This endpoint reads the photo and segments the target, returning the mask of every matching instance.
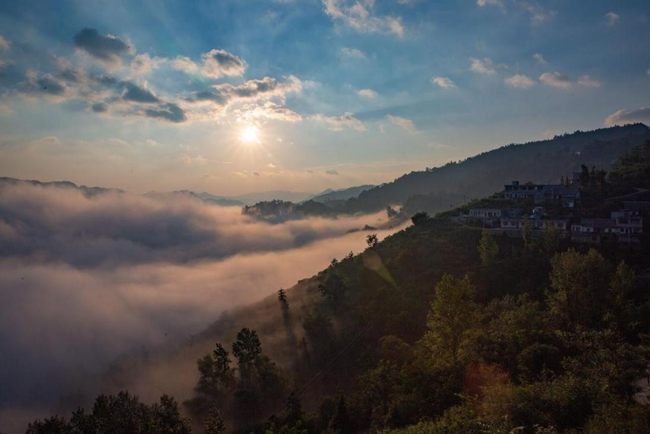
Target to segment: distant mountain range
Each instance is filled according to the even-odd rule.
[[[5,185],[28,184],[36,186],[61,188],[76,189],[82,191],[87,197],[109,192],[115,192],[122,193],[123,190],[111,188],[97,187],[90,187],[83,185],[78,185],[69,181],[50,181],[26,180],[7,177],[0,177],[0,185]]]
[[[650,139],[650,130],[646,125],[639,123],[561,135],[548,140],[509,145],[485,152],[458,162],[452,162],[440,167],[411,172],[380,186],[364,185],[337,190],[329,189],[315,195],[304,192],[278,191],[257,192],[234,196],[220,196],[205,192],[182,190],[171,193],[149,192],[147,196],[158,196],[168,194],[182,194],[191,196],[206,202],[224,206],[243,206],[272,201],[291,202],[296,205],[309,208],[309,214],[330,215],[341,213],[366,213],[378,211],[392,205],[401,205],[407,215],[420,211],[433,213],[446,210],[475,198],[482,197],[502,189],[504,184],[514,180],[547,183],[558,182],[562,176],[569,176],[583,164],[608,169],[617,158],[637,145]],[[66,181],[43,182],[39,181],[23,181],[10,178],[0,178],[0,183],[27,182],[39,185],[81,189],[87,196],[109,191],[120,192],[121,190],[82,186]]]
[[[317,202],[326,203],[336,201],[346,200],[352,198],[356,197],[365,191],[376,186],[369,184],[367,185],[356,186],[338,190],[328,189],[310,198],[310,200]]]

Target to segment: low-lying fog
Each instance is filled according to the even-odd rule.
[[[125,193],[109,192],[88,196],[78,189],[22,184],[0,184],[0,385],[0,431],[22,431],[31,418],[47,416],[54,407],[80,396],[100,393],[94,385],[110,363],[121,355],[181,340],[201,330],[226,309],[260,299],[326,267],[332,258],[341,258],[350,251],[359,252],[365,247],[365,233],[349,231],[386,221],[382,214],[333,219],[313,218],[270,224],[243,216],[239,208],[220,207],[179,195],[148,197]]]

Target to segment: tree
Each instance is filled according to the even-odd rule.
[[[415,214],[411,218],[413,225],[417,226],[426,223],[429,219],[429,215],[425,212],[419,212]]]
[[[488,229],[483,229],[478,248],[481,262],[484,266],[489,266],[493,264],[497,258],[499,251],[499,247],[492,233]]]
[[[191,430],[188,419],[181,417],[176,400],[164,394],[157,403],[149,405],[140,402],[137,397],[124,391],[115,395],[101,395],[96,398],[91,414],[82,409],[74,412],[69,422],[60,417],[55,417],[30,423],[27,430],[27,434],[75,434],[82,433],[105,434],[161,433],[170,434],[190,434]]]
[[[608,312],[614,327],[620,332],[625,332],[634,329],[635,323],[635,307],[632,302],[631,295],[636,283],[636,276],[634,270],[629,267],[624,261],[620,261],[610,281],[610,287],[611,307]]]
[[[232,346],[233,353],[237,359],[242,377],[246,377],[249,373],[252,365],[262,352],[261,344],[256,332],[247,328],[242,328],[238,334],[235,341]]]
[[[544,231],[543,244],[545,252],[550,255],[554,254],[559,248],[561,235],[559,230],[554,226],[547,226]]]
[[[368,247],[372,248],[376,246],[378,243],[378,239],[377,234],[368,234],[366,238],[366,242],[368,246]]]
[[[289,309],[288,301],[287,297],[286,292],[283,288],[278,291],[278,300],[281,305],[283,311],[285,311]]]
[[[553,256],[551,263],[550,282],[553,290],[549,295],[549,305],[551,312],[562,324],[571,328],[580,325],[587,327],[595,327],[602,319],[607,303],[609,276],[609,265],[601,255],[594,249],[590,249],[585,255],[571,248],[570,250]]]
[[[431,308],[427,322],[427,331],[424,338],[426,344],[443,363],[450,363],[454,365],[464,356],[463,352],[472,334],[475,324],[477,313],[477,307],[473,300],[475,290],[468,277],[458,278],[445,273],[436,286],[434,298],[431,304]]]
[[[230,363],[229,354],[221,344],[217,343],[213,352],[198,360],[199,380],[197,384],[196,390],[201,393],[214,398],[221,398],[232,385],[233,377],[233,372]]]
[[[205,434],[223,434],[226,429],[225,424],[221,415],[217,407],[213,407],[210,412],[204,423]]]
[[[531,222],[528,218],[524,218],[524,219],[521,231],[522,233],[522,238],[524,242],[524,244],[526,248],[530,248],[532,244],[533,227]]]
[[[345,398],[341,396],[338,401],[336,408],[329,425],[330,430],[336,433],[345,434],[351,432],[351,422],[349,417],[346,403]]]

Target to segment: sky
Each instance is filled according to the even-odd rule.
[[[650,2],[641,1],[407,0],[248,0],[103,2],[88,0],[47,2],[26,0],[0,3],[0,176],[45,180],[68,180],[81,184],[121,188],[136,192],[188,189],[226,195],[273,190],[314,191],[388,181],[406,172],[439,165],[506,144],[551,137],[560,133],[639,121],[650,123]]]

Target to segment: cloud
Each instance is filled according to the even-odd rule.
[[[567,76],[562,74],[558,72],[547,72],[540,75],[539,80],[543,84],[559,89],[566,90],[571,88],[572,84],[571,80]]]
[[[502,0],[476,0],[478,1],[476,2],[479,7],[494,6],[504,7]]]
[[[577,83],[582,86],[587,87],[599,88],[602,84],[600,80],[595,79],[588,75],[583,75],[578,78]]]
[[[410,132],[414,132],[416,130],[414,122],[412,120],[402,117],[391,115],[387,115],[386,118],[390,123]]]
[[[131,101],[143,103],[156,103],[160,101],[152,92],[133,83],[125,83],[125,91],[121,98],[127,101]]]
[[[103,113],[107,112],[108,108],[108,105],[104,103],[100,102],[99,102],[97,103],[96,103],[91,106],[91,110],[96,113]]]
[[[325,173],[329,175],[338,175],[339,173],[338,171],[333,169],[328,169],[330,170],[326,170]]]
[[[548,64],[547,63],[547,62],[543,55],[539,53],[535,53],[534,55],[533,53],[533,58],[537,64],[542,65]]]
[[[556,11],[548,10],[540,6],[539,4],[527,1],[519,1],[515,3],[515,4],[529,14],[530,18],[530,21],[533,26],[539,26],[543,24],[556,15]]]
[[[273,77],[264,77],[260,79],[252,79],[236,85],[225,83],[214,85],[207,89],[194,93],[190,99],[193,101],[210,101],[219,105],[226,105],[231,102],[236,101],[264,98],[278,97],[282,99],[288,94],[302,91],[302,84],[301,80],[294,76],[289,76],[283,82]]]
[[[173,103],[166,103],[159,105],[155,108],[149,108],[144,110],[143,113],[146,117],[161,119],[176,123],[183,122],[187,119],[185,112],[182,108],[177,105]]]
[[[90,28],[84,28],[74,36],[74,43],[77,48],[85,52],[91,56],[105,62],[119,62],[121,57],[129,52],[129,47],[125,42],[113,35],[101,35],[96,29]]]
[[[204,75],[213,78],[217,78],[225,76],[239,76],[243,75],[248,65],[239,57],[221,49],[213,49],[202,55],[203,62],[203,66],[201,70]]]
[[[59,104],[68,102],[83,103],[89,112],[112,116],[136,116],[174,123],[219,120],[229,116],[234,121],[257,119],[296,122],[301,120],[303,116],[285,105],[288,94],[301,92],[304,87],[313,86],[314,82],[305,82],[292,75],[279,78],[267,76],[234,83],[215,82],[218,78],[243,76],[248,66],[243,59],[223,49],[212,49],[202,54],[200,63],[182,55],[172,58],[152,56],[147,53],[135,53],[126,42],[113,35],[103,35],[91,28],[85,28],[74,36],[74,47],[103,62],[86,67],[77,66],[65,57],[46,56],[40,71],[28,69],[16,73],[11,85],[3,96],[22,98],[31,101],[39,98],[43,101]],[[159,81],[160,75],[153,76],[153,81],[143,78],[158,69],[177,70],[202,77],[205,88],[197,91],[195,83],[178,80],[174,83]],[[122,64],[128,57],[130,61],[127,65]]]
[[[364,123],[359,120],[351,113],[344,113],[343,115],[335,116],[328,116],[321,114],[312,115],[310,119],[323,124],[327,125],[330,130],[337,131],[341,131],[345,129],[352,129],[358,131],[365,131],[367,128]]]
[[[626,110],[621,109],[611,114],[603,121],[606,126],[620,125],[624,125],[624,124],[641,122],[642,123],[650,124],[650,107],[642,107],[638,109]]]
[[[443,89],[449,89],[456,88],[456,86],[454,82],[450,79],[448,77],[436,76],[431,79],[432,83]]]
[[[10,50],[10,43],[4,36],[0,35],[0,51],[5,51],[5,52]]]
[[[361,251],[364,247],[364,233],[348,233],[367,224],[377,227],[386,221],[380,215],[298,220],[273,225],[245,217],[238,208],[224,208],[207,204],[183,194],[166,195],[156,198],[114,192],[86,193],[75,188],[3,183],[0,187],[0,323],[0,350],[3,362],[0,372],[0,412],[5,422],[6,410],[27,402],[40,412],[39,417],[52,413],[62,397],[81,394],[89,399],[100,392],[98,382],[113,361],[129,353],[143,354],[158,346],[172,347],[203,329],[225,310],[261,299],[325,268],[333,257],[340,258],[350,250]]]
[[[357,91],[357,94],[362,97],[372,99],[377,97],[378,96],[377,92],[372,89],[367,88],[365,89],[361,89]]]
[[[477,73],[487,75],[492,75],[496,73],[496,66],[491,59],[487,58],[481,59],[474,58],[470,58],[470,70]]]
[[[366,54],[362,51],[356,48],[343,47],[340,50],[341,55],[348,58],[366,60],[367,58]]]
[[[360,32],[368,33],[373,32],[388,33],[392,33],[398,36],[403,36],[404,30],[400,17],[384,16],[378,16],[373,14],[375,0],[322,0],[325,11],[325,13],[333,19],[339,21]]]
[[[620,23],[620,15],[610,11],[610,12],[606,13],[605,16],[607,26],[613,27]]]
[[[287,122],[297,122],[302,121],[303,117],[298,113],[284,106],[275,103],[271,101],[267,101],[263,103],[246,104],[240,109],[234,110],[234,113],[238,120],[248,122],[265,119],[266,120],[275,120]]]
[[[529,77],[523,74],[516,74],[504,80],[507,85],[514,88],[521,89],[527,89],[532,87],[535,85],[535,81]]]

